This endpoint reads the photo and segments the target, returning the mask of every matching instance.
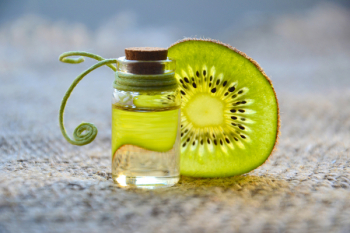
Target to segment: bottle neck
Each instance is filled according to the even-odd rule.
[[[175,90],[177,87],[177,81],[174,72],[170,72],[161,74],[133,74],[120,71],[115,72],[115,79],[113,87],[116,89],[126,91],[133,91],[138,92],[147,91],[145,92],[154,91],[160,91]]]

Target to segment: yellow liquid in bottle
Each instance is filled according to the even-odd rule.
[[[180,111],[180,107],[175,107],[160,109],[141,110],[124,108],[114,105],[112,107],[112,176],[114,181],[120,185],[125,186],[136,186],[146,188],[168,187],[178,182],[179,176],[180,135],[179,119]]]

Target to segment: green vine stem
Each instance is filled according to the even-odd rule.
[[[83,56],[87,57],[100,61],[106,60],[106,59],[100,56],[93,54],[81,51],[72,51],[63,53],[59,56],[59,60],[62,62],[67,63],[76,64],[84,62],[85,60]],[[116,68],[116,67],[111,64],[105,64],[109,67],[114,71],[118,70]],[[67,58],[70,56],[81,56],[78,58]]]
[[[66,57],[71,56],[84,56],[98,60],[99,62],[88,69],[79,75],[73,82],[67,91],[64,96],[60,107],[59,116],[59,123],[61,131],[63,135],[69,143],[80,146],[88,144],[94,140],[98,132],[97,127],[93,124],[84,122],[77,126],[73,133],[74,140],[69,137],[64,126],[63,121],[64,121],[63,117],[65,108],[67,101],[77,84],[88,74],[94,70],[104,65],[106,65],[116,72],[116,67],[111,64],[116,64],[116,59],[105,59],[97,55],[92,54],[84,52],[67,52],[62,54],[58,59],[63,62],[75,64],[83,62],[85,58],[81,57],[75,59]]]

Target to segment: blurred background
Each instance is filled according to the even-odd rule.
[[[13,127],[19,124],[34,132],[38,125],[47,126],[52,133],[58,131],[56,117],[61,99],[72,81],[77,75],[96,61],[75,65],[60,63],[57,57],[63,52],[73,50],[81,50],[95,53],[107,58],[123,56],[125,47],[138,46],[150,46],[167,47],[176,41],[188,37],[195,37],[216,39],[232,45],[257,61],[264,69],[273,82],[284,111],[284,101],[291,98],[306,98],[311,95],[327,96],[332,93],[336,95],[347,95],[350,87],[350,2],[346,0],[329,1],[305,0],[286,1],[274,0],[259,1],[255,0],[233,1],[229,0],[215,1],[205,0],[197,1],[189,0],[167,1],[160,0],[146,1],[120,1],[54,0],[50,1],[40,0],[17,1],[1,0],[0,8],[0,106],[3,119],[0,123],[0,129],[9,133],[14,132]],[[71,118],[67,122],[73,128],[82,120],[91,120],[102,119],[101,127],[109,134],[109,119],[111,87],[114,76],[108,68],[101,68],[84,79],[74,92],[69,102],[66,116]]]

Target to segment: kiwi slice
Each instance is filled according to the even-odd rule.
[[[231,176],[246,173],[256,168],[265,162],[275,147],[279,130],[279,112],[277,98],[271,82],[259,65],[245,54],[230,46],[214,40],[196,39],[184,39],[171,46],[168,51],[168,56],[176,61],[176,69],[175,76],[179,83],[182,96],[181,118],[181,174],[196,177],[216,177]]]

